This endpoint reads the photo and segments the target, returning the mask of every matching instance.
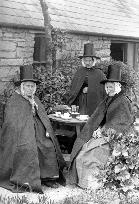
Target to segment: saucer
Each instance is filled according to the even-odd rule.
[[[76,117],[78,120],[84,121],[87,121],[89,117],[88,115],[83,115],[87,117],[81,117],[81,115]]]
[[[61,118],[61,115],[54,114],[55,117]]]
[[[67,120],[71,119],[73,117],[66,117],[62,115],[61,114],[61,118]]]

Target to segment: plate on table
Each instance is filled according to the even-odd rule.
[[[66,120],[70,120],[72,117],[71,116],[67,117],[68,116],[61,115],[61,118]]]
[[[54,116],[57,117],[61,117],[61,112],[55,112]]]
[[[83,121],[87,121],[89,117],[88,115],[80,115],[76,117],[77,119]]]

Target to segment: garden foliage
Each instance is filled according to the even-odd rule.
[[[40,67],[35,66],[35,76],[41,80],[41,84],[38,86],[37,93],[38,96],[44,105],[47,111],[50,112],[56,104],[66,104],[67,100],[69,96],[70,85],[74,74],[77,69],[79,69],[79,65],[78,61],[74,61],[77,63],[74,66],[68,67],[57,68],[56,70],[48,70],[43,66],[38,66]],[[136,88],[138,84],[139,79],[139,75],[133,68],[126,64],[120,61],[116,61],[110,60],[112,61],[101,61],[97,63],[97,67],[103,70],[106,75],[107,73],[108,65],[113,64],[117,64],[121,67],[122,73],[122,80],[126,82],[126,84],[124,87],[124,89],[127,95],[135,101],[137,101],[137,97],[136,96],[137,90]]]
[[[105,129],[102,131],[102,135],[106,141],[108,141],[110,149],[110,156],[105,167],[101,169],[101,173],[99,176],[100,181],[104,184],[105,187],[108,187],[112,189],[118,189],[119,192],[126,193],[133,190],[139,190],[139,133],[137,132],[132,128],[123,133],[119,133],[114,130],[109,128],[110,129]]]

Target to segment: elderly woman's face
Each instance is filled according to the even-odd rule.
[[[111,96],[115,95],[115,83],[111,82],[107,82],[106,84],[105,82],[105,90],[108,95]]]
[[[90,68],[95,65],[96,61],[96,58],[89,57],[85,57],[83,58],[83,62],[85,66],[85,67]]]
[[[27,97],[32,97],[36,90],[36,84],[34,82],[28,81],[27,82],[23,82],[23,87],[24,95],[29,96]]]

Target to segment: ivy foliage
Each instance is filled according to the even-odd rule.
[[[110,151],[110,157],[109,157],[104,169],[101,169],[99,177],[100,181],[104,184],[105,187],[108,187],[112,189],[118,189],[120,193],[126,194],[131,191],[139,189],[139,133],[134,130],[132,128],[123,133],[118,133],[113,129],[108,128],[110,129],[104,129],[102,133],[102,135],[107,142],[109,143]]]
[[[36,94],[44,105],[46,110],[47,110],[47,113],[50,113],[54,107],[58,104],[66,104],[67,98],[68,98],[69,90],[71,82],[71,76],[66,74],[64,71],[57,70],[54,72],[53,72],[50,70],[45,70],[47,69],[43,66],[38,66],[40,67],[35,67],[35,74],[40,81],[41,79],[41,81],[40,85],[38,85]]]
[[[58,104],[58,105],[63,104],[61,105],[66,104],[67,100],[69,96],[69,92],[72,79],[76,70],[80,68],[78,60],[74,60],[75,63],[73,67],[73,59],[66,58],[67,62],[67,67],[66,64],[66,60],[65,62],[65,66],[57,69],[53,71],[54,70],[48,70],[43,66],[35,66],[35,75],[40,81],[41,79],[41,83],[38,87],[37,91],[37,95],[40,99],[44,105],[48,113],[50,113],[53,108]],[[136,88],[139,81],[139,75],[133,68],[126,64],[120,61],[116,61],[110,60],[112,61],[102,61],[98,62],[96,66],[104,71],[104,72],[107,76],[107,70],[109,65],[111,64],[115,64],[121,67],[122,73],[122,80],[126,82],[126,84],[124,88],[127,94],[131,97],[131,90],[133,90],[134,95],[133,93],[134,100],[137,100],[136,93]],[[71,68],[69,65],[69,61],[71,61]]]

